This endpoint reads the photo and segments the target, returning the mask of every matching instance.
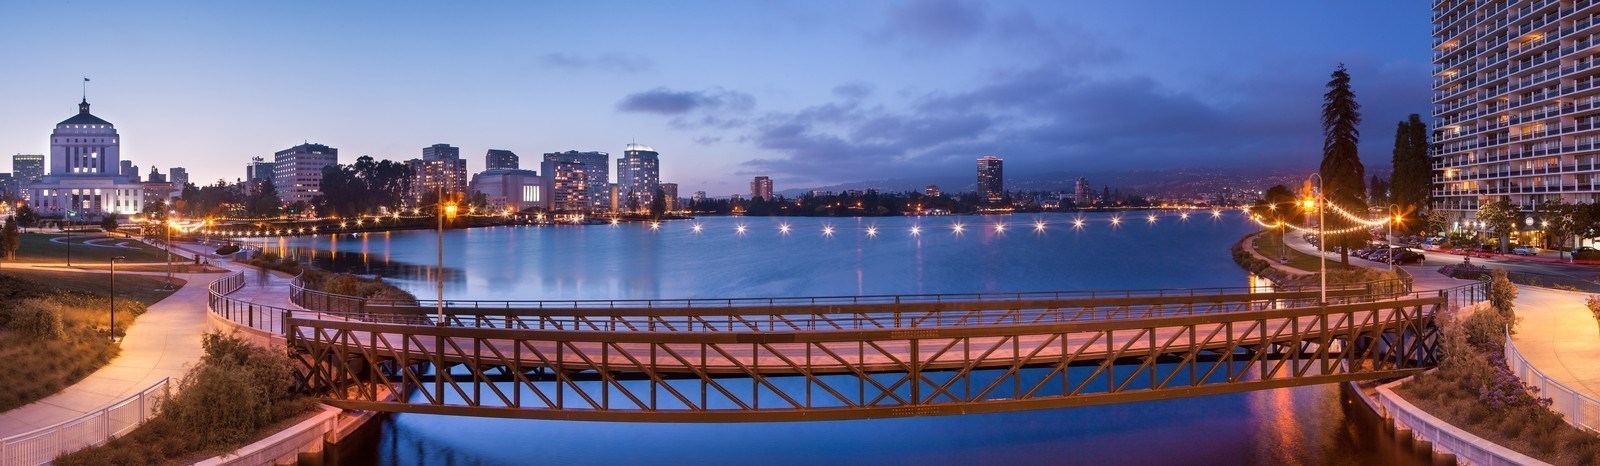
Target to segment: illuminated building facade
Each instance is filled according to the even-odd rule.
[[[1465,227],[1481,204],[1504,198],[1530,212],[1544,200],[1591,203],[1600,197],[1600,85],[1600,17],[1600,3],[1540,0],[1437,0],[1433,2],[1433,124],[1431,158],[1433,170],[1432,207],[1451,213]]]

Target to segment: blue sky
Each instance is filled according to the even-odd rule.
[[[119,125],[125,156],[143,167],[187,166],[196,183],[242,177],[245,162],[307,140],[340,148],[342,162],[364,155],[395,159],[418,158],[422,147],[443,141],[460,147],[475,172],[488,148],[514,150],[528,166],[545,152],[579,149],[619,153],[632,140],[660,150],[663,180],[716,195],[747,191],[750,176],[771,175],[780,189],[873,179],[965,175],[979,155],[1006,157],[1008,174],[1204,166],[1314,167],[1320,154],[1319,103],[1328,72],[1345,62],[1365,111],[1363,158],[1371,166],[1388,165],[1395,121],[1429,110],[1429,13],[1426,1],[996,2],[928,1],[676,2],[8,2],[0,8],[0,153],[45,153],[53,124],[74,114],[82,75],[91,77],[89,96],[96,114]]]

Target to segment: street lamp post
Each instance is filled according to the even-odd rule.
[[[110,300],[109,312],[110,318],[109,324],[110,328],[110,338],[113,342],[117,341],[115,330],[115,268],[117,261],[126,259],[124,256],[116,256],[110,259],[110,283],[111,287],[109,292]]]
[[[166,230],[166,236],[165,245],[166,253],[165,257],[166,265],[166,282],[162,289],[169,290],[175,289],[172,282],[172,264],[171,239],[171,234],[173,227],[173,223],[170,211],[165,224]]]
[[[436,205],[438,230],[436,235],[437,245],[436,284],[436,325],[445,326],[444,307],[444,265],[443,261],[444,253],[443,233],[446,216],[453,218],[457,212],[458,206],[453,202],[446,202],[443,197],[444,193],[442,185],[439,191],[438,205]]]
[[[1386,235],[1385,240],[1392,242],[1393,230],[1394,224],[1398,221],[1399,217],[1398,211],[1399,207],[1397,204],[1391,203],[1388,211],[1389,217],[1386,222]],[[1388,258],[1390,272],[1395,270],[1396,264],[1395,256],[1393,246],[1391,246],[1391,253]]]
[[[1316,178],[1316,186],[1309,204],[1316,209],[1318,217],[1318,245],[1320,287],[1319,288],[1320,303],[1326,305],[1327,301],[1326,290],[1327,292],[1326,257],[1325,246],[1328,240],[1325,230],[1324,211],[1326,207],[1318,203],[1326,203],[1326,199],[1323,195],[1323,180],[1319,173],[1312,173],[1311,178]]]
[[[72,245],[72,221],[73,211],[67,210],[65,215],[67,223],[67,226],[64,230],[66,234],[66,264],[69,268],[71,266],[72,250],[71,243]]]

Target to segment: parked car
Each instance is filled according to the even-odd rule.
[[[1395,264],[1400,265],[1423,262],[1425,258],[1423,254],[1417,251],[1408,249],[1402,249],[1390,255],[1389,261]]]
[[[1519,245],[1511,251],[1512,254],[1526,256],[1533,256],[1538,254],[1538,248],[1531,245]]]
[[[1378,262],[1382,262],[1386,261],[1391,251],[1390,249],[1383,249],[1378,251],[1374,252],[1366,257],[1369,261],[1370,260]]]

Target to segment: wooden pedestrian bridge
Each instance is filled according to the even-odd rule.
[[[235,324],[280,335],[295,364],[299,383],[331,405],[349,409],[496,417],[612,421],[709,422],[831,420],[1012,411],[1127,402],[1410,375],[1437,364],[1438,314],[1483,298],[1482,286],[1414,293],[1407,282],[1379,282],[1329,288],[1325,304],[1316,288],[1261,290],[1241,288],[776,298],[526,301],[384,301],[324,293],[292,285],[291,308],[265,306],[229,296],[246,284],[243,275],[233,274],[211,284],[210,312]]]

